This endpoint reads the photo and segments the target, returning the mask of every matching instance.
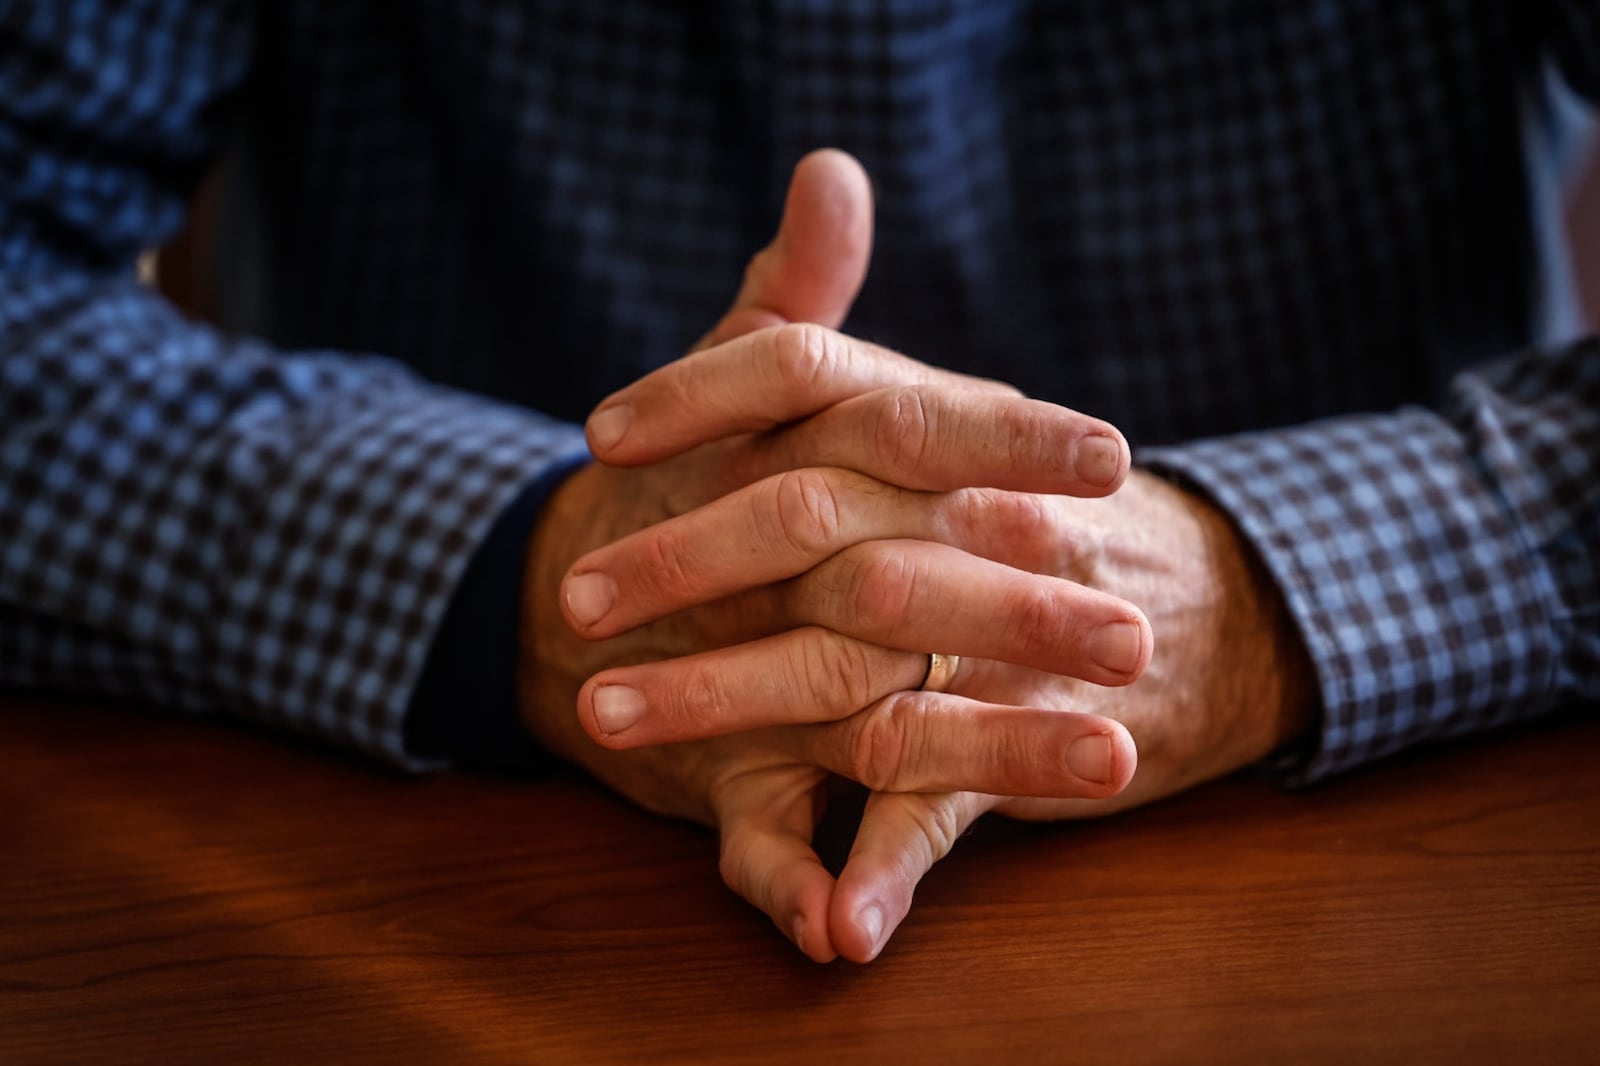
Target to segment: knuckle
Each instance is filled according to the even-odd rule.
[[[802,644],[798,667],[799,677],[795,679],[797,690],[825,697],[818,702],[823,706],[837,706],[853,711],[866,705],[870,700],[872,689],[872,665],[865,647],[861,643],[830,630],[814,629]]]
[[[773,364],[783,388],[792,394],[809,395],[818,391],[819,386],[837,373],[845,356],[844,347],[837,334],[825,327],[812,323],[788,323],[773,328],[768,336]]]
[[[1003,413],[995,421],[1005,427],[1006,450],[1008,459],[1015,469],[1050,470],[1065,469],[1070,462],[1070,450],[1062,449],[1055,444],[1060,435],[1055,413],[1042,411],[1034,405],[1000,404]]]
[[[1006,631],[1004,635],[1007,646],[1027,648],[1059,649],[1069,634],[1058,599],[1050,589],[1038,580],[1030,580],[1021,588],[1008,595],[1005,602]]]
[[[808,557],[830,554],[839,543],[843,529],[843,515],[839,492],[824,470],[809,468],[787,471],[778,475],[773,485],[772,505],[776,529],[772,532],[780,541]]]
[[[910,386],[887,390],[873,429],[873,443],[877,452],[895,470],[917,470],[927,461],[933,442],[933,413],[926,392],[918,387]]]
[[[916,806],[912,814],[927,841],[933,861],[937,862],[948,855],[961,835],[962,830],[960,813],[951,799],[940,799],[929,803]]]
[[[1097,568],[1096,561],[1099,554],[1099,542],[1091,530],[1081,525],[1067,523],[1055,532],[1055,538],[1049,545],[1055,552],[1052,572],[1081,584],[1092,584]]]
[[[677,732],[684,737],[712,735],[721,732],[728,718],[731,704],[727,688],[720,673],[710,665],[685,665],[686,667],[674,684],[664,687],[666,719],[677,723]]]
[[[968,488],[949,493],[946,499],[950,523],[963,543],[971,545],[973,550],[990,557],[1032,561],[1052,558],[1064,534],[1051,499],[1043,495],[984,488]]]
[[[986,771],[991,775],[990,786],[992,790],[1015,794],[1030,794],[1046,782],[1052,782],[1058,776],[1051,768],[1065,758],[1060,746],[1041,736],[1037,728],[1012,723],[997,729],[983,739],[986,746],[985,763]]]
[[[1062,534],[1051,499],[1031,493],[1000,493],[1005,525],[1024,546],[1034,549],[1045,549],[1056,546]]]
[[[995,523],[998,492],[985,488],[964,488],[945,493],[940,499],[940,512],[945,522],[947,531],[960,538],[970,540],[987,531]]]
[[[666,599],[671,599],[693,593],[694,586],[694,569],[690,559],[690,549],[678,536],[666,531],[657,531],[654,535],[648,536],[641,546],[640,557],[634,571],[643,587]]]
[[[635,396],[636,402],[655,401],[651,404],[665,411],[703,410],[710,376],[705,360],[685,358],[656,370],[630,388],[643,390]]]
[[[852,567],[852,580],[844,600],[851,617],[866,633],[878,635],[897,629],[913,616],[921,581],[917,566],[900,553],[869,546],[846,553],[846,563]]]
[[[907,782],[910,771],[916,766],[917,723],[920,719],[914,693],[900,693],[887,698],[871,709],[858,716],[850,750],[850,770],[853,778],[873,791],[895,791]]]

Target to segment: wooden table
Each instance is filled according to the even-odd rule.
[[[644,815],[575,776],[529,783],[448,775],[416,780],[242,729],[141,714],[12,700],[0,709],[0,1062],[185,1061],[415,1062],[1032,1062],[1595,1062],[1600,1053],[1600,725],[1592,712],[1393,762],[1300,795],[1237,779],[1105,823],[1045,828],[986,820],[924,884],[912,915],[877,963],[812,965],[717,880],[711,834]]]

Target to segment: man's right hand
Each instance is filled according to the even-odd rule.
[[[1151,656],[1149,625],[1133,605],[1066,581],[1006,566],[1028,525],[1027,492],[1098,496],[1114,490],[1128,471],[1127,447],[1111,426],[996,385],[944,372],[834,332],[863,277],[870,239],[870,200],[863,173],[839,153],[816,153],[798,167],[777,242],[754,261],[738,301],[700,351],[607,399],[590,419],[591,446],[610,465],[584,468],[551,497],[530,548],[522,690],[528,727],[546,745],[648,808],[721,827],[725,878],[818,960],[833,957],[826,921],[832,879],[809,847],[823,782],[833,772],[895,791],[970,791],[1022,796],[1101,797],[1117,793],[1132,775],[1134,751],[1126,730],[1108,718],[1016,706],[934,720],[902,695],[920,684],[931,651],[968,655],[1114,685],[1134,680]],[[670,684],[584,684],[606,669],[673,660]],[[706,603],[640,627],[692,587]],[[655,747],[656,740],[749,729],[744,733]],[[739,435],[681,453],[684,441]],[[629,437],[629,424],[646,419],[657,431]],[[978,485],[1012,492],[955,493]]]

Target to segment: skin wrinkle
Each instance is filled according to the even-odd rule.
[[[1074,646],[1068,642],[1075,628],[1070,610],[1064,618],[1063,611],[1054,589],[1029,585],[1013,590],[1005,614],[1005,643],[1015,647],[1032,649],[1041,657],[1061,648]]]
[[[907,719],[920,717],[913,694],[901,693],[888,698],[866,713],[856,717],[851,735],[849,764],[851,777],[874,791],[896,791],[915,786],[916,782],[906,779],[906,767],[916,764],[915,744],[924,731],[914,727]]]
[[[641,565],[635,569],[635,579],[649,586],[654,598],[664,601],[680,597],[685,591],[694,587],[692,559],[692,550],[671,537],[656,537],[647,539],[644,546],[646,553]]]
[[[921,473],[929,460],[931,442],[936,438],[937,429],[931,406],[925,402],[921,390],[915,386],[893,390],[891,399],[873,428],[873,438],[869,446],[894,468]]]
[[[927,578],[915,561],[873,543],[848,548],[818,569],[825,573],[835,568],[846,569],[847,576],[842,584],[844,594],[841,601],[848,605],[848,613],[865,633],[878,634],[890,632],[904,620],[915,616],[919,597]],[[820,603],[813,602],[813,609],[821,609]]]
[[[790,323],[778,327],[767,334],[771,363],[784,395],[813,395],[832,381],[848,377],[850,368],[846,346],[835,343],[835,333],[812,323]]]
[[[772,490],[773,502],[771,513],[777,517],[777,536],[798,555],[812,557],[830,555],[843,542],[848,527],[843,516],[845,512],[834,486],[830,470],[804,469],[782,473]]]
[[[682,722],[695,724],[697,733],[704,733],[706,724],[726,717],[729,700],[726,690],[727,683],[721,671],[702,665],[692,669],[675,685],[657,689],[666,697],[669,713]]]
[[[796,680],[804,687],[800,691],[825,691],[845,694],[845,706],[865,707],[871,698],[874,672],[865,645],[828,630],[821,630],[823,638],[820,646],[808,643],[807,647],[817,647],[818,651],[805,666],[802,677]]]

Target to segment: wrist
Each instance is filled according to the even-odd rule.
[[[1251,726],[1244,732],[1250,741],[1243,763],[1255,762],[1302,742],[1315,726],[1320,705],[1314,665],[1283,594],[1253,545],[1226,512],[1196,490],[1174,486],[1200,527],[1208,568],[1223,596],[1214,661],[1227,664],[1235,682],[1233,694]]]

